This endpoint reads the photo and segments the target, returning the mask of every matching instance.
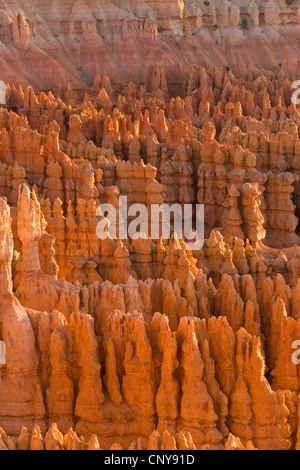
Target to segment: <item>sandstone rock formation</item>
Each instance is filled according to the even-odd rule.
[[[41,3],[39,11],[18,1],[18,13],[5,1],[0,14],[1,55],[7,59],[0,66],[10,83],[6,86],[7,104],[0,111],[0,340],[4,342],[6,363],[0,365],[0,449],[5,450],[106,450],[210,450],[299,449],[300,378],[297,350],[300,339],[300,251],[299,109],[292,101],[292,84],[299,68],[296,44],[290,61],[282,56],[289,57],[288,34],[296,38],[300,19],[297,1],[289,6],[284,1],[252,2],[153,1],[131,2],[107,1],[71,2],[68,20],[59,2]],[[154,205],[197,205],[205,204],[205,239],[201,248],[191,251],[187,237],[178,237],[175,221],[170,218],[170,238],[156,231],[146,232],[155,218],[151,212]],[[128,60],[139,43],[136,59],[147,48],[158,64],[137,69]],[[146,209],[135,229],[135,236],[123,232],[127,197],[128,223],[133,222],[138,203]],[[110,43],[125,44],[123,62],[115,55],[117,66],[110,61]],[[175,55],[162,52],[167,41],[171,51],[176,40],[195,64],[183,60],[182,51]],[[107,207],[116,209],[115,238],[106,218]],[[23,58],[15,72],[9,53],[14,50]],[[41,36],[46,30],[48,47],[42,54]],[[193,43],[202,40],[203,47],[188,55]],[[81,69],[76,70],[76,51],[82,55]],[[216,60],[201,60],[203,48]],[[42,76],[34,70],[47,60]],[[240,29],[244,18],[249,28]],[[36,80],[26,83],[34,72]],[[104,230],[99,238],[99,223]]]
[[[103,69],[120,84],[125,81],[142,82],[154,90],[160,89],[165,93],[182,93],[183,75],[195,64],[209,67],[216,65],[219,69],[241,63],[267,68],[285,63],[290,70],[297,70],[300,54],[298,45],[300,16],[298,0],[290,2],[283,0],[253,1],[241,0],[171,0],[165,1],[143,0],[135,1],[105,0],[64,0],[64,2],[26,1],[19,0],[13,3],[3,0],[1,4],[0,35],[2,44],[0,69],[1,79],[7,82],[13,82],[49,90],[63,82],[64,89],[68,83],[79,90],[86,90],[93,82],[95,75]],[[198,79],[192,72],[187,84],[192,87]],[[96,85],[107,84],[101,78]],[[172,79],[172,83],[167,83],[167,78]]]

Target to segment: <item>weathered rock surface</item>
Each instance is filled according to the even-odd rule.
[[[0,108],[0,338],[6,348],[6,363],[0,365],[0,449],[45,449],[113,449],[221,449],[232,450],[275,449],[299,449],[300,369],[294,358],[294,342],[300,340],[300,258],[299,109],[291,103],[292,85],[297,71],[287,60],[280,67],[274,43],[272,63],[264,70],[254,65],[237,64],[231,69],[214,65],[177,67],[180,96],[175,96],[169,79],[170,61],[156,67],[147,80],[138,79],[132,67],[133,81],[101,69],[101,76],[91,67],[92,84],[81,97],[79,77],[47,93],[19,86],[16,75],[7,87],[7,109]],[[1,14],[0,31],[23,54],[38,50],[40,28],[47,28],[49,43],[63,26],[67,51],[74,41],[86,45],[104,35],[105,20],[119,18],[116,30],[131,49],[137,41],[157,48],[165,40],[171,45],[175,35],[183,45],[199,34],[222,35],[223,41],[235,28],[243,40],[266,26],[266,35],[297,30],[298,10],[281,2],[265,2],[264,17],[260,7],[219,2],[217,10],[212,3],[175,1],[167,2],[140,2],[132,18],[132,2],[79,2],[69,7],[70,22],[64,22],[60,4],[38,12],[33,30],[29,16]],[[127,197],[129,210],[139,202],[149,209],[155,204],[205,204],[205,240],[201,250],[193,251],[173,234],[168,241],[155,234],[147,236],[98,239],[97,223],[108,224],[96,208],[103,203],[119,208],[119,196]],[[238,28],[243,18],[248,18],[250,30],[244,34]],[[54,78],[50,68],[44,75],[52,88]],[[57,73],[67,67],[75,77],[67,58]],[[123,226],[121,215],[115,225]]]
[[[171,0],[165,1],[141,0],[137,2],[120,0],[67,0],[63,2],[29,1],[18,0],[14,2],[4,0],[1,4],[0,37],[2,42],[0,72],[2,79],[49,90],[63,82],[68,82],[77,89],[85,88],[92,82],[97,71],[104,69],[119,83],[130,80],[161,88],[164,79],[158,72],[152,81],[154,63],[165,64],[167,77],[172,78],[172,92],[181,93],[183,74],[193,63],[221,68],[242,62],[266,68],[276,66],[290,56],[292,62],[287,61],[287,66],[295,69],[300,58],[299,39],[300,12],[298,0],[289,4],[284,0],[253,1],[241,0],[234,1],[228,0]],[[241,28],[246,20],[247,30]]]

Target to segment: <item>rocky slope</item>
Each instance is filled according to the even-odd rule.
[[[10,1],[0,0],[0,76],[4,81],[31,85],[38,89],[48,90],[68,81],[73,88],[82,89],[92,82],[96,73],[106,71],[116,84],[131,80],[136,83],[149,85],[155,64],[161,63],[165,65],[171,91],[174,95],[182,93],[182,77],[193,64],[209,66],[213,65],[221,69],[239,63],[252,64],[261,68],[271,68],[281,63],[294,70],[300,58],[300,5],[298,0],[294,1],[288,5],[286,0],[207,0],[170,0],[166,1],[122,0],[51,0],[18,0]],[[241,29],[242,24],[247,26],[246,30]]]

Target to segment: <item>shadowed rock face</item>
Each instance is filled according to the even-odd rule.
[[[206,450],[298,449],[300,445],[299,367],[293,358],[294,342],[300,340],[300,260],[299,109],[292,101],[293,83],[297,78],[297,43],[283,48],[289,34],[297,36],[298,1],[288,7],[285,2],[218,2],[218,8],[200,1],[136,2],[105,2],[51,2],[51,6],[21,2],[12,11],[23,11],[25,16],[1,9],[0,33],[3,37],[2,55],[16,48],[19,66],[11,76],[9,56],[0,65],[7,68],[6,109],[0,108],[0,339],[5,345],[5,364],[0,364],[0,449],[107,449]],[[107,203],[118,209],[120,196],[126,196],[129,209],[135,204],[205,204],[205,240],[202,250],[190,251],[186,243],[173,235],[169,241],[154,237],[99,240],[96,230],[103,217],[96,208]],[[82,85],[86,73],[91,85]],[[36,89],[52,87],[47,94]],[[74,60],[84,68],[74,70]],[[153,57],[163,61],[153,66]],[[117,55],[121,44],[123,60]],[[41,69],[41,49],[45,65]],[[19,86],[29,80],[32,86]]]
[[[295,68],[300,58],[299,45],[299,31],[300,17],[298,0],[288,6],[285,0],[252,1],[240,0],[233,2],[229,0],[175,0],[161,1],[71,0],[49,2],[36,0],[11,2],[3,0],[1,4],[0,21],[1,56],[0,73],[1,79],[48,90],[67,80],[76,89],[86,88],[99,70],[106,70],[117,83],[133,80],[137,83],[149,84],[155,63],[163,63],[174,94],[182,93],[182,78],[187,68],[194,64],[219,67],[232,66],[237,63],[251,64],[265,68],[269,68],[285,62]]]

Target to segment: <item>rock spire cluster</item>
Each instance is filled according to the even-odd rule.
[[[135,81],[120,82],[113,74],[97,74],[85,91],[65,83],[43,93],[30,86],[7,85],[7,108],[0,108],[0,339],[6,347],[6,363],[0,366],[0,449],[19,450],[90,449],[209,450],[300,449],[300,367],[294,359],[294,342],[300,340],[300,230],[299,138],[300,111],[291,100],[296,71],[287,63],[262,70],[253,65],[237,64],[233,67],[191,66],[181,70],[181,93],[174,95],[166,67],[157,65],[148,84]],[[120,196],[127,197],[129,209],[138,203],[150,208],[154,204],[205,204],[205,240],[202,249],[193,251],[173,234],[170,240],[152,237],[98,239],[97,226],[104,216],[96,210],[103,203],[119,209]],[[204,16],[196,2],[169,1],[167,15],[164,2],[141,2],[137,16],[145,15],[149,7],[157,14],[143,23],[124,13],[121,32],[126,43],[136,39],[156,43],[161,29],[193,34],[193,28],[206,28],[209,17],[216,24],[214,2]],[[30,52],[43,18],[37,16],[34,29],[21,14],[12,19],[2,11],[0,27],[12,32],[15,47]],[[223,1],[216,18],[234,28],[246,14],[252,27],[258,28],[261,17],[255,1],[248,9]],[[298,23],[298,10],[269,1],[264,21],[270,26]],[[87,11],[82,29],[86,42],[99,33]],[[116,2],[89,2],[110,17],[119,8]],[[71,19],[77,24],[82,13],[75,4]],[[65,34],[75,34],[73,23],[64,23]]]

